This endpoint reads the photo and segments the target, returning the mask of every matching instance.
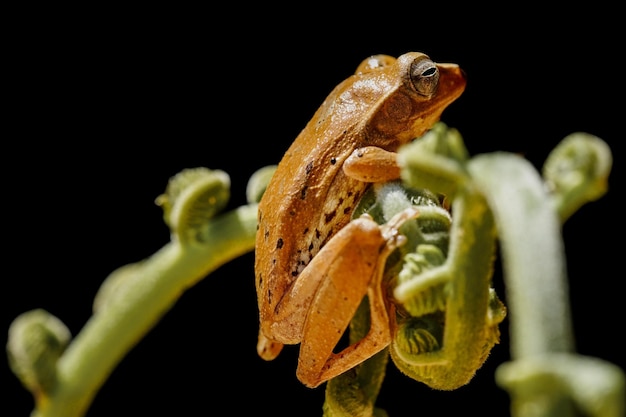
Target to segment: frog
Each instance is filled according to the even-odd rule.
[[[258,355],[265,360],[274,360],[286,345],[300,344],[296,377],[306,386],[313,388],[353,368],[387,347],[391,341],[390,319],[382,284],[385,263],[390,254],[406,241],[400,230],[401,225],[419,215],[417,208],[408,207],[382,226],[366,213],[352,220],[352,215],[361,198],[372,185],[397,180],[401,177],[396,154],[399,148],[426,133],[441,117],[444,110],[462,94],[466,86],[466,75],[458,64],[435,62],[423,52],[408,52],[396,57],[383,54],[369,56],[361,62],[354,73],[334,88],[285,152],[259,202],[255,248],[255,283],[259,314]],[[362,300],[368,300],[370,311],[370,329],[364,338],[345,347],[337,346]]]

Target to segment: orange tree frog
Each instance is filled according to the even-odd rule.
[[[367,214],[350,222],[351,216],[360,199],[371,184],[400,178],[395,153],[399,147],[424,134],[440,117],[444,109],[462,94],[466,84],[465,77],[458,65],[436,63],[423,53],[410,52],[395,58],[385,55],[372,56],[361,63],[354,74],[335,87],[289,148],[280,162],[259,204],[255,259],[256,286],[260,319],[258,353],[263,359],[272,360],[279,354],[284,344],[300,344],[297,378],[308,387],[315,387],[357,365],[388,346],[391,340],[390,326],[381,283],[385,262],[389,254],[405,240],[398,230],[402,223],[417,216],[417,209],[411,208],[397,214],[388,224],[380,226]],[[337,352],[333,352],[361,301],[367,294],[371,312],[370,329],[365,338]]]

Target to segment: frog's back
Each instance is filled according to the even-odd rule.
[[[257,291],[265,296],[258,303],[265,303],[273,309],[289,286],[325,243],[339,230],[349,222],[351,214],[367,184],[347,177],[341,167],[346,158],[359,146],[359,142],[349,135],[356,129],[354,125],[333,126],[327,129],[317,123],[314,117],[285,154],[266,190],[259,206],[255,267]],[[342,134],[331,136],[338,128]],[[324,111],[323,106],[317,113]],[[318,130],[323,133],[316,136]]]
[[[306,126],[286,152],[266,190],[259,206],[255,267],[257,290],[261,314],[272,311],[292,283],[320,249],[334,234],[348,223],[354,209],[368,184],[347,177],[342,170],[343,163],[354,150],[363,145],[365,125],[373,106],[388,89],[388,79],[383,75],[352,75],[337,86],[329,95]]]

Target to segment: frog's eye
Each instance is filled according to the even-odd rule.
[[[426,96],[430,96],[434,94],[437,88],[439,79],[439,71],[435,63],[428,59],[423,58],[414,60],[410,68],[410,78],[414,88],[420,94]]]

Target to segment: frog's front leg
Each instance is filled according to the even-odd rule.
[[[283,332],[292,333],[297,325],[302,327],[297,375],[301,382],[310,387],[314,387],[352,368],[375,354],[389,345],[391,338],[389,327],[389,320],[381,283],[386,260],[390,253],[406,240],[397,230],[404,222],[417,216],[417,210],[411,207],[398,214],[385,225],[379,225],[367,214],[351,222],[337,233],[310,262],[278,306],[276,318],[272,326],[272,332],[277,335]],[[367,294],[371,313],[370,330],[364,338],[337,353],[333,352],[353,317],[360,303]]]
[[[343,170],[346,175],[364,182],[373,182],[378,183],[389,182],[400,178],[400,167],[397,161],[397,153],[388,151],[378,147],[371,146],[356,149],[346,160],[343,165]]]

